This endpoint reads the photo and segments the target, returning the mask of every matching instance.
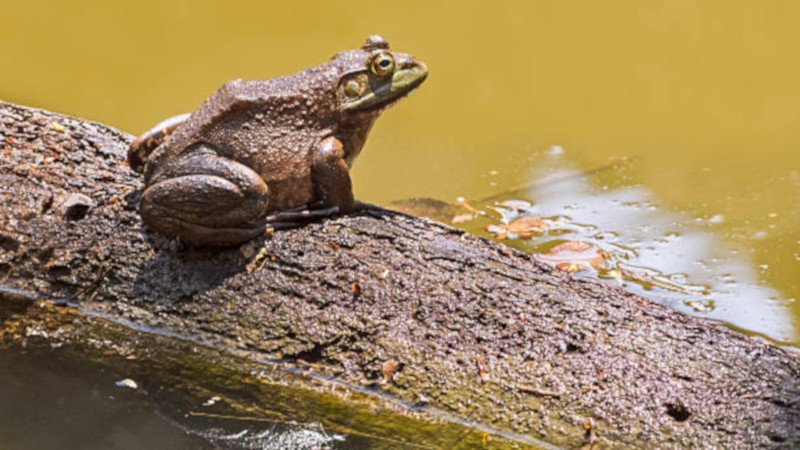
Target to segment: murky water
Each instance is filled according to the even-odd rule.
[[[0,381],[3,387],[0,397],[0,448],[38,450],[60,449],[137,450],[142,448],[180,450],[226,450],[231,449],[274,450],[315,448],[324,449],[360,449],[397,447],[403,443],[382,441],[380,436],[367,436],[337,432],[313,421],[278,420],[260,415],[247,416],[240,413],[227,411],[223,401],[214,406],[208,398],[191,398],[185,386],[181,395],[175,394],[182,386],[157,385],[154,381],[132,389],[121,385],[123,372],[83,365],[83,361],[62,352],[39,350],[28,354],[0,349]],[[273,400],[279,410],[283,400],[279,392],[268,391],[263,394],[277,394]],[[421,448],[442,448],[424,444]]]
[[[409,1],[386,8],[374,2],[170,2],[144,1],[126,5],[99,1],[53,2],[4,1],[0,43],[0,98],[88,117],[137,134],[164,117],[192,109],[227,79],[269,77],[290,73],[326,59],[339,50],[359,45],[369,33],[383,33],[395,48],[414,53],[428,64],[432,74],[421,90],[379,120],[353,173],[359,198],[382,204],[409,198],[432,198],[452,203],[459,197],[486,214],[462,225],[489,236],[484,227],[520,216],[544,217],[551,225],[547,234],[507,242],[530,251],[548,251],[557,241],[582,240],[600,247],[610,255],[604,275],[685,312],[720,320],[791,346],[800,347],[800,203],[800,27],[800,3],[793,1],[678,0],[655,2],[642,0],[473,2],[452,0],[439,2]],[[496,211],[495,201],[528,201],[516,211]]]
[[[290,371],[270,364],[256,364],[223,351],[206,348],[158,334],[144,334],[98,319],[86,320],[85,316],[62,309],[30,306],[24,318],[9,315],[8,301],[0,303],[0,324],[5,320],[7,333],[0,333],[0,446],[3,450],[96,449],[216,449],[220,450],[359,449],[469,449],[478,446],[489,449],[532,448],[480,430],[419,411],[413,412],[377,400],[372,391],[354,392],[337,383],[325,383],[310,376],[305,367]]]

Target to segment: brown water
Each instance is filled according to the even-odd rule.
[[[227,79],[279,76],[325,60],[339,50],[358,46],[369,33],[383,33],[396,49],[412,52],[428,64],[432,75],[419,92],[380,119],[353,173],[358,197],[381,204],[421,196],[451,202],[460,196],[489,214],[464,225],[480,234],[488,224],[505,218],[492,210],[494,200],[527,200],[523,214],[540,215],[558,223],[557,232],[510,244],[532,251],[550,248],[555,238],[591,241],[612,253],[612,265],[658,283],[625,278],[626,286],[686,312],[716,319],[795,347],[800,346],[797,330],[800,307],[800,107],[800,2],[787,0],[558,1],[407,1],[388,7],[375,2],[216,2],[202,1],[166,2],[149,0],[128,4],[94,1],[55,2],[5,1],[0,32],[0,98],[91,118],[137,134],[166,116],[191,110]]]

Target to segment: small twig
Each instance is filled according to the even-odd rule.
[[[189,411],[186,415],[193,417],[205,417],[210,418],[230,420],[249,421],[258,422],[281,423],[285,423],[288,421],[281,419],[270,419],[262,417],[252,416],[240,416],[223,414],[211,413],[195,411]]]
[[[14,288],[3,285],[0,285],[0,300],[13,301],[27,301],[34,302],[42,297],[37,294],[32,292]]]
[[[533,386],[525,384],[519,384],[516,389],[522,392],[528,393],[543,397],[547,397],[560,398],[562,393],[537,388]]]

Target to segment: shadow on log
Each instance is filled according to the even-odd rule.
[[[784,350],[699,319],[686,316],[624,291],[595,281],[572,279],[517,251],[434,222],[384,210],[359,213],[285,231],[230,249],[193,249],[145,231],[135,210],[141,182],[124,164],[125,146],[132,137],[101,125],[0,102],[0,277],[6,287],[76,303],[86,312],[165,331],[218,348],[231,349],[284,365],[303,360],[318,374],[384,393],[409,405],[438,410],[459,419],[568,447],[585,445],[721,447],[800,446],[800,358]]]

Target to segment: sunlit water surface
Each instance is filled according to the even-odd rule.
[[[360,199],[381,204],[412,198],[431,198],[454,204],[459,197],[483,214],[458,226],[489,237],[485,227],[522,216],[542,217],[552,225],[544,234],[504,242],[529,251],[547,252],[557,241],[588,241],[610,254],[606,270],[577,272],[576,276],[600,276],[687,313],[715,319],[797,349],[800,343],[796,328],[800,310],[800,116],[800,3],[793,0],[618,1],[406,2],[386,7],[374,2],[165,2],[148,0],[131,4],[93,1],[59,2],[4,1],[0,43],[0,98],[83,116],[138,134],[166,116],[191,110],[227,79],[277,77],[325,60],[339,50],[358,46],[369,33],[383,33],[396,49],[412,52],[427,63],[432,74],[421,90],[380,118],[352,175]],[[516,200],[512,211],[495,203]]]

